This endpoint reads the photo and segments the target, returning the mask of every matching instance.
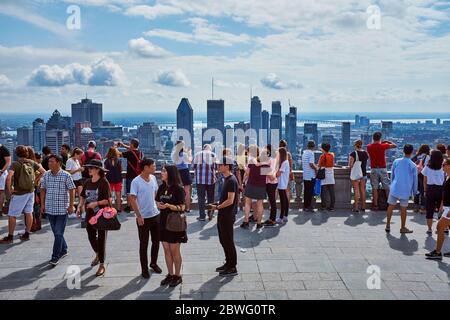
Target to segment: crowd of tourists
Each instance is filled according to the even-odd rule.
[[[144,157],[137,139],[132,139],[129,144],[115,143],[108,151],[104,160],[96,148],[96,141],[90,141],[84,150],[63,145],[57,154],[45,146],[39,155],[31,147],[20,145],[15,148],[15,162],[7,148],[0,145],[0,212],[7,200],[8,234],[0,240],[0,244],[13,244],[17,218],[24,216],[25,231],[19,235],[21,241],[31,240],[29,235],[42,229],[42,219],[47,219],[54,236],[53,250],[49,264],[55,267],[68,253],[68,244],[63,236],[69,218],[81,218],[93,253],[92,267],[98,265],[97,276],[104,276],[108,233],[121,227],[111,224],[121,211],[132,213],[136,219],[142,277],[149,278],[150,272],[163,273],[157,261],[161,243],[168,273],[160,285],[173,287],[182,283],[182,266],[181,243],[188,243],[186,214],[191,211],[192,184],[196,185],[198,201],[198,222],[202,223],[213,220],[216,213],[219,239],[224,251],[225,263],[215,270],[222,276],[235,276],[237,272],[237,256],[234,241],[234,226],[238,212],[243,210],[243,221],[239,227],[249,230],[254,223],[257,230],[288,223],[289,209],[296,182],[293,172],[294,162],[286,141],[281,140],[277,149],[270,145],[263,147],[238,145],[236,157],[231,149],[226,149],[218,156],[207,143],[195,154],[181,141],[177,141],[172,156],[172,163],[162,166],[159,186],[155,175],[156,165],[154,160]],[[391,220],[394,209],[399,203],[401,221],[400,234],[413,233],[406,225],[409,200],[413,197],[416,211],[426,214],[427,234],[432,235],[434,218],[438,216],[436,249],[425,255],[429,259],[439,259],[450,254],[441,252],[450,223],[450,148],[438,144],[435,149],[423,144],[415,154],[411,144],[403,145],[403,157],[395,160],[388,174],[386,150],[398,148],[393,142],[383,140],[380,131],[373,134],[373,142],[364,148],[362,140],[354,141],[354,151],[349,154],[350,178],[354,193],[352,213],[357,214],[366,211],[366,187],[370,163],[370,179],[372,194],[371,211],[387,211],[385,231],[391,233]],[[319,211],[335,212],[335,205],[335,159],[329,143],[320,144],[321,154],[317,162],[315,157],[316,143],[310,140],[302,154],[303,184],[303,214],[315,213],[316,197],[320,197]],[[264,200],[268,200],[269,216],[264,220]],[[123,179],[125,183],[126,206],[122,202]],[[122,175],[122,158],[126,163],[125,180]],[[148,247],[151,240],[150,264],[148,260]]]

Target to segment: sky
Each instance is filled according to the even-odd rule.
[[[449,112],[450,105],[450,1],[402,0],[158,0],[151,1],[136,0],[1,0],[0,5],[0,112],[50,112],[57,108],[64,113],[70,113],[70,105],[86,96],[103,104],[105,112],[124,113],[131,112],[174,113],[182,97],[187,97],[196,112],[206,112],[206,100],[212,98],[211,84],[214,77],[214,99],[224,99],[226,111],[248,112],[251,93],[260,97],[264,108],[270,111],[271,101],[280,100],[286,112],[290,103],[298,107],[299,111],[332,113],[343,112]]]

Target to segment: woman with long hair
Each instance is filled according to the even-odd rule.
[[[239,209],[242,210],[243,208],[243,203],[241,195],[243,194],[244,188],[244,179],[247,163],[247,154],[245,145],[241,143],[239,143],[237,148],[236,161],[238,166],[239,172],[237,176],[239,187],[238,193],[238,197],[239,201],[238,200]]]
[[[248,229],[249,227],[250,210],[252,206],[252,202],[256,201],[254,208],[254,218],[257,225],[257,229],[261,229],[263,226],[262,222],[263,212],[263,202],[266,197],[266,174],[261,170],[267,170],[269,167],[269,159],[267,155],[267,151],[261,152],[257,145],[251,145],[249,151],[248,166],[246,172],[246,177],[248,177],[247,184],[244,192],[245,200],[245,216],[244,221],[241,225],[242,228]]]
[[[161,235],[160,240],[162,241],[168,273],[166,277],[161,281],[161,286],[166,286],[175,287],[182,283],[181,269],[182,263],[181,250],[180,252],[181,243],[186,243],[188,239],[186,231],[180,232],[175,232],[167,230],[167,218],[170,213],[174,213],[183,214],[185,210],[185,195],[177,167],[174,165],[165,165],[161,171],[161,177],[162,183],[159,187],[156,196],[156,201],[157,205],[160,210],[160,225]]]
[[[40,183],[42,176],[42,175],[39,171],[35,171],[35,201],[33,207],[33,220],[32,225],[30,230],[31,232],[35,232],[41,230],[41,225],[40,200]],[[38,163],[35,151],[34,150],[31,146],[27,146],[27,150],[28,154],[27,159],[35,162]]]
[[[186,150],[185,142],[181,140],[176,142],[174,153],[173,151],[172,155],[172,159],[178,170],[181,180],[185,194],[186,212],[190,212],[191,196],[191,192],[192,178],[190,173],[189,166],[192,162],[192,155],[191,150]]]
[[[86,211],[86,221],[88,222],[92,217],[96,215],[99,210],[110,205],[112,201],[111,196],[109,183],[105,176],[106,169],[103,166],[101,160],[94,159],[84,166],[89,172],[90,178],[85,181],[80,197],[80,203],[77,209],[77,216],[80,217],[82,211]],[[95,253],[95,257],[91,263],[92,268],[93,267],[99,264],[98,272],[96,272],[96,276],[103,276],[105,272],[104,262],[105,263],[107,231],[95,229],[90,223],[86,223],[86,229],[91,247]],[[85,210],[81,209],[85,206]]]
[[[367,172],[367,162],[369,158],[368,154],[363,148],[363,140],[356,140],[354,143],[355,150],[349,156],[349,167],[351,171],[357,160],[361,163],[361,169],[363,177],[358,180],[351,180],[354,192],[354,208],[351,210],[356,213],[360,212],[365,212],[366,206],[366,194]],[[359,202],[361,202],[361,206],[359,206]]]
[[[110,185],[110,189],[112,194],[114,192],[117,211],[120,212],[122,209],[122,167],[120,158],[120,154],[117,148],[111,147],[108,151],[104,165],[107,170],[106,177]]]
[[[428,228],[427,233],[430,237],[432,234],[432,229],[433,217],[436,209],[439,209],[442,201],[443,187],[445,179],[445,174],[442,167],[443,161],[443,156],[440,150],[433,150],[431,153],[430,158],[426,166],[422,171],[424,187],[424,191],[426,199],[426,214],[427,224]]]
[[[414,196],[415,211],[418,212],[420,211],[422,214],[426,213],[426,200],[424,192],[424,178],[422,172],[422,170],[426,167],[430,157],[431,148],[428,144],[421,145],[416,154],[412,159],[412,160],[416,165],[418,172],[418,189],[419,193]]]

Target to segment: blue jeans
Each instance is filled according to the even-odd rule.
[[[67,253],[67,244],[64,238],[64,234],[67,221],[68,217],[66,213],[65,215],[47,215],[53,233],[55,238],[53,248],[52,260],[56,260],[60,258],[63,254]]]

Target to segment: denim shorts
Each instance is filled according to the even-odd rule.
[[[390,193],[388,200],[388,204],[391,205],[396,205],[398,201],[399,203],[400,201],[400,206],[404,208],[407,207],[408,207],[409,201],[409,199],[401,199],[396,197],[391,194]]]
[[[385,189],[389,188],[390,184],[390,179],[389,181],[388,173],[386,168],[372,168],[371,171],[370,175],[370,179],[372,187],[372,189],[378,189],[380,182],[382,185],[383,189]]]

